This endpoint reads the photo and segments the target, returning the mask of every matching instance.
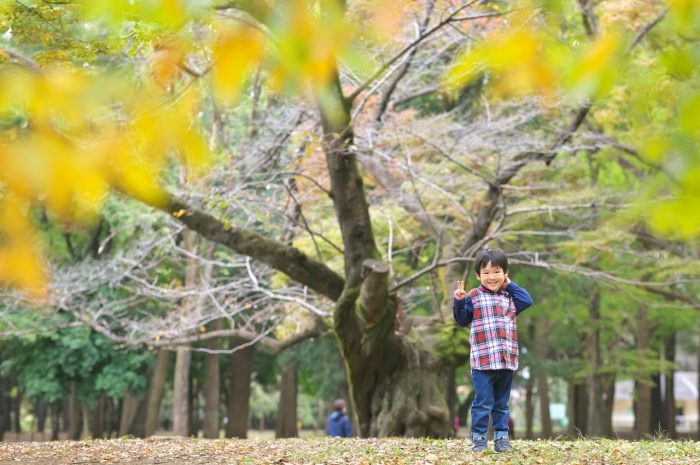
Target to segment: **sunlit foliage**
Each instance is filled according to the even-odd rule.
[[[657,175],[651,177],[627,221],[648,223],[654,230],[673,238],[692,239],[700,236],[700,209],[688,207],[700,203],[700,160],[698,156],[700,139],[700,90],[698,86],[697,65],[700,58],[700,3],[696,0],[681,0],[670,2],[642,2],[642,8],[624,1],[601,4],[600,23],[588,37],[567,37],[562,33],[559,14],[576,6],[571,2],[555,0],[534,4],[528,2],[513,5],[514,15],[511,24],[495,31],[490,40],[462,54],[446,73],[443,84],[448,91],[455,92],[486,72],[501,97],[535,92],[549,99],[554,96],[591,103],[595,109],[615,108],[615,136],[620,137],[643,163],[655,169]],[[636,47],[642,37],[651,42],[651,47]]]

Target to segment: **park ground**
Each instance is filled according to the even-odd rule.
[[[360,439],[318,438],[271,440],[265,439],[237,440],[211,440],[171,437],[154,437],[143,440],[126,438],[105,440],[39,442],[12,442],[0,443],[0,464],[29,464],[52,465],[75,464],[178,464],[274,464],[279,465],[302,464],[358,464],[412,465],[445,464],[604,464],[700,464],[700,441],[671,441],[660,439],[633,441],[601,439],[514,441],[516,452],[512,454],[475,454],[470,451],[470,444],[463,439],[436,440],[432,439],[385,438]]]

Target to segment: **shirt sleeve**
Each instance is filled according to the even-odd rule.
[[[516,313],[518,314],[530,307],[533,303],[532,299],[528,292],[524,289],[511,280],[510,283],[506,289],[510,294],[513,299],[516,309]]]
[[[352,431],[351,424],[349,419],[350,418],[346,416],[344,419],[344,430],[345,436],[343,437],[352,437]]]
[[[455,320],[460,327],[465,327],[472,323],[474,311],[473,304],[471,297],[468,295],[463,299],[459,300],[457,299],[453,299],[453,314]]]

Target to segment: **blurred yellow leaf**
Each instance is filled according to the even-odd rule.
[[[151,59],[151,72],[153,79],[158,86],[164,89],[173,84],[180,72],[180,66],[184,58],[185,52],[179,47],[172,45],[167,45],[161,47],[156,51]]]
[[[46,298],[46,282],[47,276],[41,259],[41,255],[37,249],[28,240],[13,244],[9,247],[4,247],[0,248],[0,281],[22,289],[29,293],[33,298],[42,300]]]
[[[261,59],[263,51],[263,43],[259,33],[251,28],[240,26],[223,25],[213,48],[213,52],[215,61],[212,72],[214,89],[218,98],[227,103],[232,103],[238,98],[245,74],[250,66],[254,65]]]
[[[617,62],[621,48],[621,42],[618,37],[612,34],[604,34],[595,40],[588,49],[582,58],[578,61],[568,77],[570,87],[587,95],[593,96],[597,96],[608,91],[612,85],[616,76]]]
[[[518,94],[528,92],[541,92],[547,95],[554,90],[555,80],[554,73],[542,55],[541,51],[542,39],[532,30],[523,29],[518,31],[495,35],[481,47],[471,51],[466,52],[456,59],[445,75],[442,84],[444,88],[451,93],[455,93],[484,71],[490,71],[498,75],[497,91],[503,94]]]

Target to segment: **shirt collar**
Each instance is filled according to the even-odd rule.
[[[480,291],[489,293],[494,294],[508,294],[504,287],[502,286],[499,290],[498,292],[491,291],[491,290],[487,288],[482,284],[480,284],[479,289]]]

